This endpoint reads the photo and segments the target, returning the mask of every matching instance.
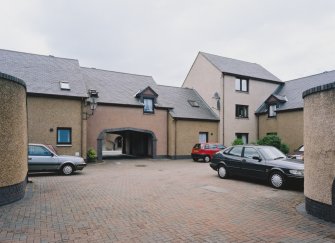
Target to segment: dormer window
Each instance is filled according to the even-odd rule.
[[[152,98],[145,98],[144,96],[143,100],[144,106],[144,113],[154,113],[154,99]]]
[[[60,89],[63,90],[71,90],[70,87],[70,86],[69,82],[65,82],[63,81],[61,82],[60,83]]]
[[[271,104],[270,106],[269,104],[268,113],[268,117],[276,117],[276,115],[277,105],[275,104]]]
[[[188,100],[188,103],[193,107],[199,107],[199,103],[196,101],[192,100]]]

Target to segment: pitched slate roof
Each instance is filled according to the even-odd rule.
[[[168,86],[158,85],[158,90],[159,98],[162,102],[168,106],[173,107],[170,113],[173,118],[195,119],[208,120],[218,121],[219,119],[218,117],[201,97],[194,89],[176,87]],[[199,106],[197,107],[191,106],[190,101],[195,101]]]
[[[279,82],[281,83],[282,81],[274,75],[260,65],[255,63],[252,63],[235,59],[220,56],[202,52],[198,53],[202,55],[219,70],[224,73],[245,76],[249,77],[263,80]]]
[[[149,86],[156,92],[157,85],[151,76],[140,75],[134,74],[111,71],[104,70],[92,68],[81,67],[82,74],[86,83],[87,89],[95,89],[99,92],[99,96],[98,103],[104,103],[126,105],[144,106],[140,102],[135,96],[138,93]],[[157,105],[161,107],[165,107],[164,104],[158,103]]]
[[[277,111],[282,111],[295,109],[299,109],[303,108],[304,104],[302,96],[303,91],[318,86],[330,83],[335,81],[335,70],[331,71],[325,72],[309,76],[287,81],[277,89],[274,93],[275,95],[287,98],[287,102],[281,104]],[[267,108],[264,102],[258,109],[255,113],[263,113],[267,111]]]
[[[81,74],[78,60],[48,56],[26,53],[0,49],[0,72],[14,76],[23,80],[26,84],[28,93],[55,95],[78,97],[86,97],[87,95],[85,84],[83,81]],[[61,81],[69,82],[71,90],[60,90],[60,83]]]

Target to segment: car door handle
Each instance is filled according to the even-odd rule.
[[[28,158],[28,160],[32,160],[32,158]]]

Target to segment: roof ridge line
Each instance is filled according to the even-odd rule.
[[[109,70],[103,69],[92,67],[86,67],[80,66],[80,68],[89,69],[97,70],[99,71],[110,72],[124,74],[132,75],[137,76],[151,77],[153,80],[153,76],[147,75],[137,74],[124,72],[118,71]]]
[[[4,51],[11,52],[19,53],[29,55],[39,56],[53,58],[64,59],[69,60],[73,60],[78,62],[79,64],[79,60],[78,59],[70,58],[63,57],[59,57],[52,55],[39,54],[26,52],[13,50],[4,49],[0,49],[0,51]]]
[[[294,81],[305,78],[310,77],[311,77],[324,74],[332,72],[335,72],[335,70],[330,70],[332,71],[324,71],[320,73],[309,75],[298,78],[293,79],[285,81],[284,83]]]
[[[246,61],[234,58],[222,56],[218,55],[205,52],[199,51],[201,53],[207,54],[219,57],[228,59],[238,61],[247,63],[254,64],[261,66],[260,64],[253,62]]]
[[[191,88],[185,87],[173,86],[169,85],[157,84],[157,86],[168,87],[173,88],[184,89],[188,89],[193,90]]]

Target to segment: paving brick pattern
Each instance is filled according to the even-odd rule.
[[[0,242],[158,242],[335,242],[335,225],[303,214],[295,208],[304,201],[302,189],[276,190],[263,183],[236,179],[220,180],[207,163],[195,163],[188,160],[121,160],[119,161],[108,161],[102,164],[91,165],[72,176],[62,176],[51,174],[29,177],[34,182],[28,184],[25,198],[10,205],[0,206]]]

